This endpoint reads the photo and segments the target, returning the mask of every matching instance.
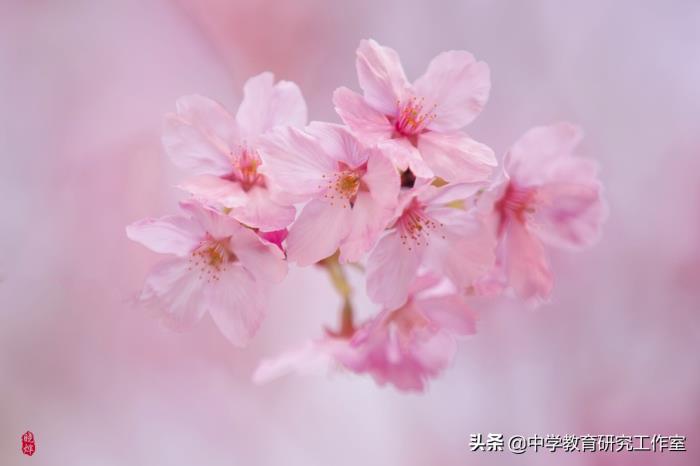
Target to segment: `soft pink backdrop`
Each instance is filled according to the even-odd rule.
[[[285,1],[71,1],[0,2],[0,437],[0,464],[83,465],[493,465],[700,465],[700,133],[700,4],[693,1],[422,1]],[[311,119],[336,119],[329,96],[338,85],[357,87],[353,59],[358,40],[369,36],[398,50],[411,78],[419,74],[432,56],[446,49],[467,49],[491,65],[493,86],[490,103],[470,132],[502,153],[527,127],[566,118],[581,124],[588,134],[581,152],[600,161],[611,212],[601,243],[583,254],[551,254],[557,278],[552,304],[532,313],[509,299],[482,306],[478,335],[462,343],[454,366],[421,397],[378,388],[369,379],[340,374],[330,378],[288,378],[264,387],[254,386],[249,379],[257,361],[317,333],[320,323],[334,322],[338,300],[320,271],[296,268],[273,295],[269,317],[252,346],[243,351],[231,347],[207,318],[188,334],[172,333],[128,304],[157,256],[126,240],[123,226],[135,219],[174,211],[178,194],[172,187],[181,177],[159,149],[161,117],[181,94],[200,92],[235,109],[244,79],[265,69],[299,83],[308,101]],[[687,454],[548,454],[520,456],[469,452],[468,437],[474,432],[517,434],[687,434]],[[28,429],[36,434],[38,453],[30,459],[20,453],[20,435]]]

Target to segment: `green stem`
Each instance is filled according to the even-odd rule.
[[[335,289],[340,295],[343,301],[343,305],[340,317],[340,328],[336,335],[349,337],[355,332],[353,310],[351,299],[353,291],[346,274],[345,270],[338,260],[339,256],[337,252],[335,254],[319,262],[319,265],[323,266],[328,273],[332,284]]]

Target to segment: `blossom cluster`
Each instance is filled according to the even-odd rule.
[[[390,383],[401,390],[423,390],[428,380],[440,374],[452,361],[458,337],[474,334],[476,315],[468,303],[469,296],[516,295],[532,305],[548,300],[554,283],[543,245],[577,249],[594,243],[606,214],[596,162],[573,155],[582,133],[575,125],[560,123],[532,128],[513,144],[500,164],[491,147],[473,139],[463,130],[484,108],[490,93],[490,68],[466,51],[446,51],[434,57],[421,77],[410,83],[404,72],[397,52],[372,40],[362,40],[356,52],[356,68],[361,94],[341,86],[333,93],[333,103],[342,123],[308,122],[305,101],[297,85],[263,73],[248,80],[235,116],[211,99],[196,95],[179,98],[174,113],[165,116],[163,144],[172,162],[189,174],[179,187],[191,195],[181,203],[181,214],[139,221],[127,227],[127,236],[156,252],[171,256],[152,270],[138,300],[156,310],[170,326],[185,327],[209,313],[223,334],[236,346],[246,346],[263,321],[270,287],[284,279],[288,263],[326,267],[343,298],[340,326],[279,357],[261,362],[253,378],[261,382],[289,372],[306,372],[329,366],[372,377],[380,384]],[[356,322],[343,266],[359,263],[366,272],[366,293],[382,310],[365,322]]]

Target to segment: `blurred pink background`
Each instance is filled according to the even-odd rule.
[[[571,465],[700,465],[700,136],[700,3],[693,1],[421,1],[286,1],[77,1],[2,1],[0,20],[0,464],[81,465]],[[423,395],[406,395],[356,376],[290,377],[260,388],[249,381],[256,362],[318,333],[322,323],[335,323],[338,301],[321,270],[295,268],[273,295],[268,320],[247,350],[232,348],[208,318],[188,333],[172,333],[128,304],[158,256],[127,240],[123,227],[134,219],[174,212],[179,193],[173,187],[181,178],[160,149],[161,118],[182,94],[199,93],[217,99],[235,111],[245,79],[266,69],[299,84],[308,101],[311,119],[336,120],[330,93],[341,84],[357,89],[353,54],[360,39],[371,37],[399,51],[410,79],[419,75],[432,57],[442,50],[467,49],[492,66],[491,101],[469,132],[501,153],[528,127],[564,119],[580,123],[587,131],[581,154],[599,160],[611,212],[601,243],[583,254],[551,253],[557,280],[552,303],[533,313],[512,300],[475,304],[481,312],[478,335],[462,343],[453,367]],[[515,434],[686,434],[688,453],[548,454],[472,453],[468,436],[477,432]],[[38,453],[30,459],[20,453],[20,435],[28,429],[35,433]]]

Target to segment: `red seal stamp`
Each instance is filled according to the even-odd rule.
[[[22,442],[22,451],[25,455],[32,456],[36,451],[36,447],[34,435],[31,431],[28,431],[23,434],[21,438]]]

